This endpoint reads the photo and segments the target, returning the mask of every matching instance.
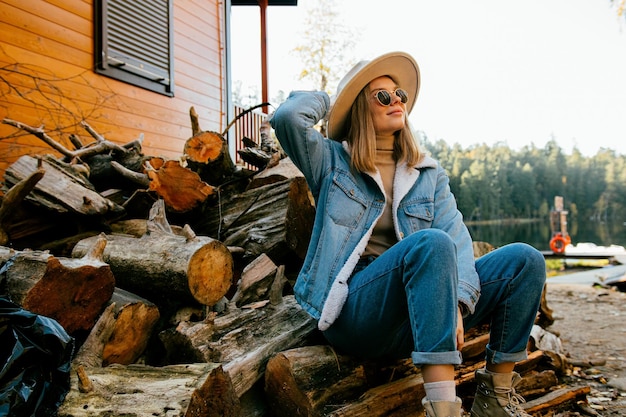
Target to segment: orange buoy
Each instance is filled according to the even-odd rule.
[[[551,239],[549,245],[551,250],[555,253],[561,254],[565,252],[565,247],[572,242],[570,236],[564,236],[560,233],[556,233]]]

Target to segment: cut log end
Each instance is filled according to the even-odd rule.
[[[205,164],[216,160],[220,155],[224,142],[223,138],[218,132],[204,131],[195,135],[187,141],[184,148],[184,152],[188,159],[192,161]]]
[[[218,241],[214,241],[205,245],[196,252],[190,259],[187,274],[188,278],[189,288],[194,298],[199,302],[207,306],[211,306],[218,302],[228,291],[232,284],[233,272],[233,258],[228,248]]]

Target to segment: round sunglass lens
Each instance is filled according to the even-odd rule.
[[[378,100],[382,105],[386,106],[390,105],[391,101],[391,97],[389,93],[385,90],[380,90],[376,95],[376,96]]]
[[[402,103],[407,103],[408,99],[408,95],[406,91],[402,89],[397,89],[395,92],[395,93],[400,99]]]

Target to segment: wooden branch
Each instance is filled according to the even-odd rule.
[[[65,156],[71,158],[75,156],[74,152],[69,150],[46,134],[43,127],[36,128],[14,120],[6,118],[4,118],[3,123],[13,126],[17,128],[25,131],[35,136],[40,139],[51,147]]]
[[[116,161],[111,161],[111,167],[124,178],[125,178],[142,187],[148,188],[150,185],[150,179],[147,174],[134,171],[127,168],[118,162]]]
[[[189,111],[190,115],[192,132],[192,136],[194,136],[201,132],[201,130],[199,122],[199,117],[193,106],[191,106]]]
[[[8,223],[18,211],[18,207],[30,192],[34,189],[36,185],[43,177],[46,171],[43,169],[41,159],[39,159],[37,165],[37,170],[33,172],[28,176],[10,188],[5,194],[0,203],[0,245],[5,245],[9,242],[9,237],[6,231],[6,227]]]

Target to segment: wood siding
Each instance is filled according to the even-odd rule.
[[[226,75],[224,17],[223,3],[216,0],[175,0],[174,5],[174,98],[159,94],[97,74],[93,71],[94,55],[93,0],[0,0],[0,119],[9,118],[34,126],[43,126],[49,135],[71,149],[68,137],[74,132],[85,144],[94,141],[79,124],[83,119],[107,139],[119,143],[126,143],[144,134],[143,149],[145,154],[175,159],[182,155],[184,143],[191,135],[189,110],[192,105],[200,117],[200,127],[204,130],[222,131],[226,125],[226,99],[224,95]],[[0,124],[0,178],[8,165],[24,154],[54,153],[50,147],[34,137],[5,124]]]

